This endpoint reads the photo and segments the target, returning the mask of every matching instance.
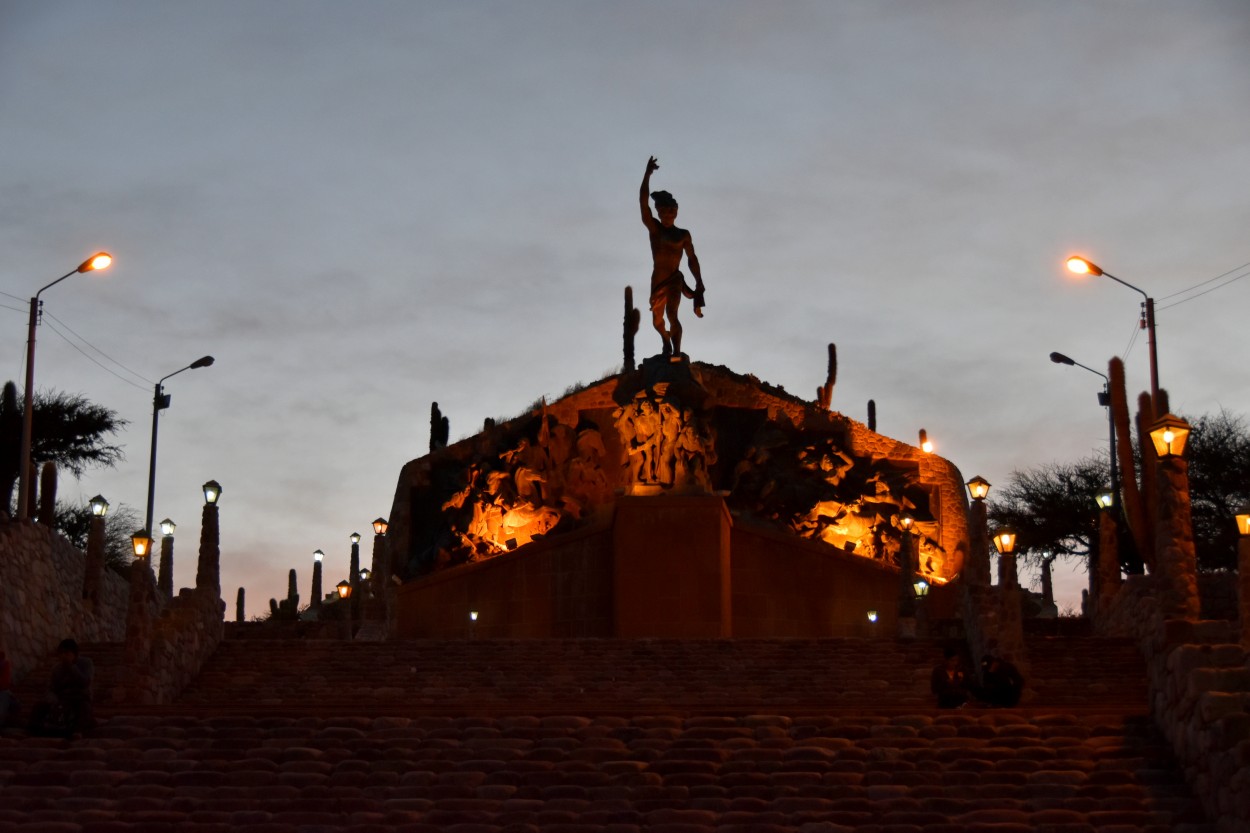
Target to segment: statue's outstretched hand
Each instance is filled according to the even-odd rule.
[[[656,157],[652,156],[649,160],[647,164],[647,173],[649,174],[658,169],[659,167]]]

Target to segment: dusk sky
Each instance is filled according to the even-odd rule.
[[[1250,4],[1242,0],[1016,0],[828,2],[296,2],[0,2],[0,247],[0,370],[22,385],[27,299],[98,249],[116,256],[108,272],[74,277],[47,291],[36,353],[36,386],[80,393],[129,419],[122,465],[60,482],[62,499],[105,498],[144,510],[153,382],[209,353],[217,364],[167,381],[173,404],[161,417],[155,516],[178,522],[175,586],[193,584],[203,481],[221,482],[222,584],[231,617],[236,588],[246,586],[249,616],[264,612],[294,566],[307,604],[313,549],[326,550],[326,587],[346,576],[351,531],[370,536],[369,522],[389,513],[400,467],[427,451],[430,402],[450,417],[452,441],[620,367],[622,290],[630,284],[644,306],[651,259],[635,200],[648,155],[661,162],[651,184],[677,196],[708,286],[705,319],[683,307],[686,353],[814,399],[830,341],[839,348],[833,408],[861,421],[875,398],[880,432],[914,444],[922,426],[963,474],[1005,484],[1013,470],[1105,451],[1107,428],[1096,376],[1048,361],[1053,350],[1100,369],[1131,345],[1141,296],[1105,278],[1071,279],[1061,263],[1078,252],[1157,298],[1160,378],[1178,413],[1250,412],[1245,323],[1250,298]],[[1146,337],[1140,332],[1126,356],[1130,398],[1149,386]],[[660,339],[644,320],[638,355],[658,353]],[[1075,605],[1083,575],[1062,584],[1061,604]]]

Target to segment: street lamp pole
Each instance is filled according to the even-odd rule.
[[[145,529],[152,530],[152,524],[154,501],[154,484],[156,468],[158,421],[160,411],[170,406],[171,396],[163,393],[163,381],[186,370],[211,366],[215,359],[211,356],[204,356],[191,364],[163,377],[156,383],[154,392],[150,460],[145,521]]]
[[[26,520],[29,516],[28,506],[31,489],[30,474],[33,426],[34,382],[34,361],[36,341],[36,330],[39,318],[39,296],[48,289],[75,274],[107,268],[112,263],[112,256],[105,252],[98,252],[69,272],[43,287],[30,299],[28,328],[23,419],[19,467],[18,519]]]
[[[1114,417],[1110,407],[1110,381],[1108,376],[1076,361],[1059,352],[1050,352],[1050,359],[1054,363],[1080,367],[1103,378],[1104,382],[1104,391],[1099,394],[1099,403],[1107,409],[1109,427],[1111,492],[1114,503],[1118,506],[1120,501],[1119,492],[1120,488],[1118,462],[1116,450],[1116,437]]]
[[[1156,408],[1159,407],[1159,387],[1158,374],[1154,299],[1141,289],[1105,271],[1091,261],[1079,256],[1072,256],[1066,262],[1067,268],[1072,272],[1078,274],[1088,274],[1107,277],[1143,295],[1149,352],[1152,402]]]

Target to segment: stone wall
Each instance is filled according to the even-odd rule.
[[[1106,610],[1100,611],[1095,628],[1100,634],[1137,637],[1148,665],[1152,715],[1172,746],[1186,777],[1211,818],[1217,820],[1220,833],[1238,833],[1250,829],[1250,659],[1238,640],[1238,623],[1226,620],[1163,620],[1159,612],[1157,576],[1132,576],[1125,582]]]
[[[201,587],[192,589],[185,588],[161,611],[159,618],[149,621],[150,635],[142,655],[137,655],[129,644],[128,670],[123,680],[107,696],[113,703],[128,703],[159,704],[171,702],[200,671],[203,665],[216,650],[224,635],[224,603],[211,588]]]
[[[124,638],[129,591],[127,581],[111,570],[104,570],[98,599],[86,603],[82,597],[85,563],[84,555],[59,534],[33,522],[4,520],[0,524],[0,640],[14,666],[14,676],[20,678],[35,668],[67,636],[81,642],[118,642]]]

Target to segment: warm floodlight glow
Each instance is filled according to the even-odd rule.
[[[998,552],[1002,555],[1009,555],[1014,552],[1016,544],[1016,533],[1008,530],[1003,530],[994,536],[993,541]]]
[[[1108,491],[1097,494],[1095,498],[1095,502],[1100,509],[1111,509],[1114,503],[1114,496],[1112,492]]]
[[[1183,456],[1191,427],[1186,421],[1172,414],[1165,414],[1150,428],[1150,436],[1157,455],[1161,459],[1179,457]]]
[[[1072,256],[1067,259],[1066,264],[1068,270],[1076,274],[1089,274],[1097,276],[1103,274],[1103,270],[1093,263],[1079,256]]]
[[[871,623],[876,623],[878,620],[878,610],[867,610],[867,620]]]
[[[380,517],[371,522],[376,535],[385,535],[388,527],[386,519]]]
[[[105,252],[99,252],[86,260],[78,267],[77,272],[82,273],[104,269],[110,266],[113,259],[111,255]]]
[[[100,517],[106,516],[109,508],[109,504],[105,498],[101,495],[97,495],[90,499],[89,503],[91,510],[93,516]]]
[[[324,556],[324,552],[319,549],[314,551],[313,555],[315,563],[322,563]]]
[[[163,536],[169,537],[174,535],[176,528],[176,524],[171,519],[167,518],[159,522],[159,525]]]

